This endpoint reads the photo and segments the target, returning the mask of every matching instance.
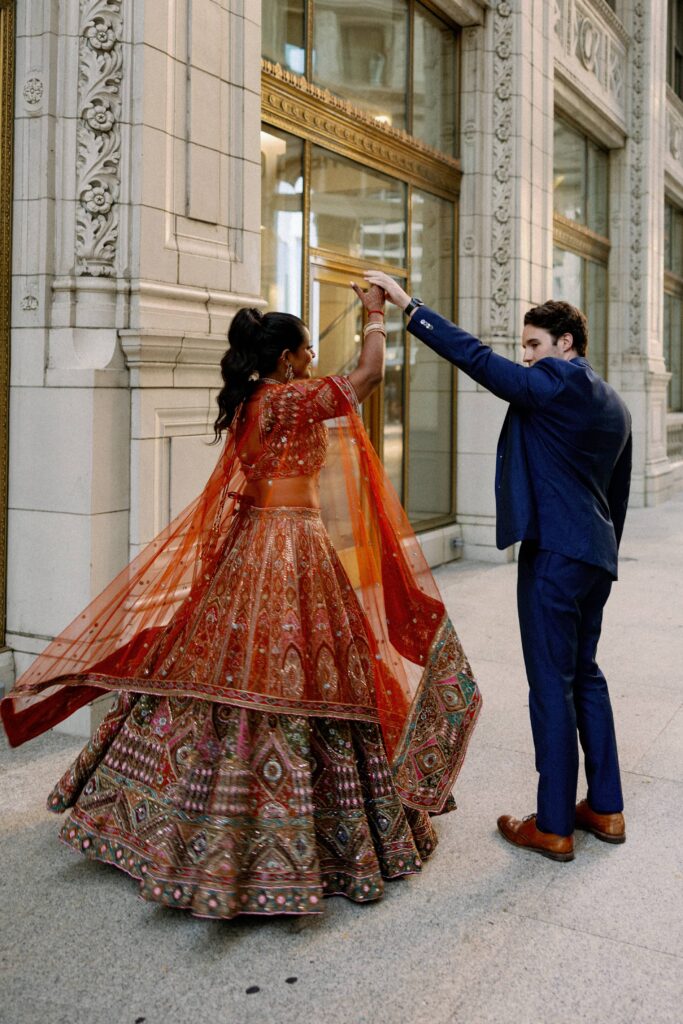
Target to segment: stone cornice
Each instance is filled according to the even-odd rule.
[[[621,40],[627,47],[630,41],[630,37],[625,27],[620,19],[608,3],[604,0],[586,0],[600,15],[613,31]]]

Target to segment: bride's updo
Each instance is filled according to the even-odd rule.
[[[216,440],[220,437],[221,432],[229,427],[240,404],[251,395],[258,382],[258,378],[275,372],[279,358],[285,350],[296,351],[305,339],[305,327],[301,319],[289,313],[273,312],[263,313],[257,308],[243,307],[235,313],[228,332],[229,347],[221,361],[221,372],[224,385],[217,398],[219,413],[214,424]]]

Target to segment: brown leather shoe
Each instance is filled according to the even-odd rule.
[[[543,832],[536,827],[536,815],[531,815],[521,821],[509,815],[505,815],[498,818],[497,824],[499,830],[505,839],[512,844],[540,854],[550,859],[563,862],[572,861],[574,857],[574,849],[573,836],[561,836],[556,834]]]
[[[624,815],[620,812],[608,814],[598,814],[591,809],[588,803],[584,798],[576,807],[575,829],[590,832],[602,841],[613,844],[625,843],[626,837]]]

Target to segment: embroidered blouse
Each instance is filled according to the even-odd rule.
[[[357,410],[358,401],[353,387],[346,377],[329,376],[313,380],[299,380],[284,384],[264,383],[245,406],[235,429],[236,447],[247,481],[254,480],[315,475],[325,463],[328,447],[328,429],[324,421],[333,419],[347,409],[349,400]],[[258,430],[254,430],[255,420]]]

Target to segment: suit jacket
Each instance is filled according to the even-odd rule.
[[[580,356],[570,360],[545,358],[528,368],[495,354],[490,347],[423,305],[412,316],[407,330],[497,396],[510,403],[498,443],[496,470],[497,546],[502,549],[519,540],[534,540],[541,547],[603,568],[616,579],[618,547],[624,524],[630,485],[632,443],[630,411],[614,389],[595,373],[587,359]]]

